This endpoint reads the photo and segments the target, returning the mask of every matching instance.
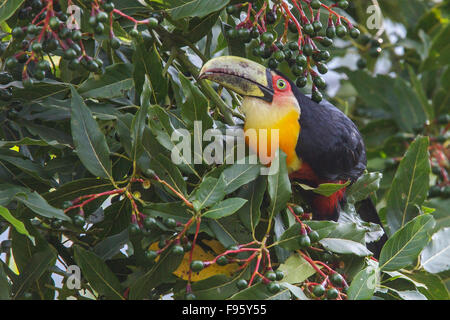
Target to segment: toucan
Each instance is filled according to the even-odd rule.
[[[254,61],[234,56],[221,56],[210,60],[204,64],[199,75],[199,79],[207,79],[235,92],[243,97],[241,108],[245,116],[244,131],[251,129],[278,129],[279,141],[271,141],[268,134],[265,143],[272,145],[266,149],[270,151],[273,143],[276,149],[281,149],[287,156],[286,161],[290,179],[302,181],[311,186],[316,187],[323,183],[339,183],[354,182],[363,174],[367,163],[365,147],[362,137],[357,127],[344,113],[327,101],[316,103],[307,96],[287,77],[277,70],[272,70]],[[338,220],[341,206],[345,201],[345,187],[329,197],[310,192],[309,197],[313,220]],[[365,211],[365,220],[382,225],[372,204],[368,215]],[[261,142],[248,141],[250,148],[256,151]]]

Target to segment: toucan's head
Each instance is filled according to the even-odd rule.
[[[295,153],[295,149],[300,130],[299,121],[301,111],[300,110],[299,102],[294,93],[295,85],[282,75],[255,62],[244,58],[232,56],[223,56],[208,61],[203,67],[200,73],[200,79],[209,79],[243,96],[242,109],[245,114],[245,130],[252,129],[276,129],[279,133],[279,142],[259,136],[259,144],[247,141],[252,149],[257,150],[260,145],[267,145],[268,150],[280,147],[287,155],[287,161],[290,169],[294,170],[300,165]],[[259,152],[260,158],[273,159],[273,153],[269,153],[266,158]]]
[[[233,56],[222,56],[211,60],[206,63],[201,70],[200,75],[200,79],[208,79],[217,83],[228,89],[233,91],[241,95],[245,98],[243,103],[244,111],[247,114],[246,106],[257,103],[260,109],[267,108],[271,108],[293,107],[300,113],[298,102],[293,92],[292,83],[282,75],[255,62],[244,58]],[[271,114],[275,111],[272,108]]]

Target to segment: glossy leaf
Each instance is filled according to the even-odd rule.
[[[450,228],[444,228],[433,235],[431,240],[429,244],[425,247],[421,254],[421,263],[424,269],[429,272],[434,274],[446,271],[450,269]]]

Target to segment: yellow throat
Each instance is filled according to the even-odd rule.
[[[265,163],[270,162],[275,155],[271,153],[272,148],[275,152],[279,147],[287,156],[287,164],[289,172],[297,171],[301,166],[301,161],[298,157],[295,151],[300,131],[299,119],[301,112],[297,101],[293,96],[277,97],[270,103],[260,99],[246,96],[243,101],[242,109],[246,116],[244,128],[247,137],[246,142],[253,151],[257,153],[261,160]],[[278,129],[278,141],[271,139],[271,129]],[[251,133],[256,132],[256,139],[251,139],[252,135]],[[263,134],[262,129],[267,130],[267,135]],[[267,146],[267,151],[259,150]]]

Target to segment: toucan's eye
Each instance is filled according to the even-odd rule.
[[[278,80],[277,81],[277,88],[281,90],[285,90],[287,87],[286,81],[282,80],[284,79],[280,79]]]

